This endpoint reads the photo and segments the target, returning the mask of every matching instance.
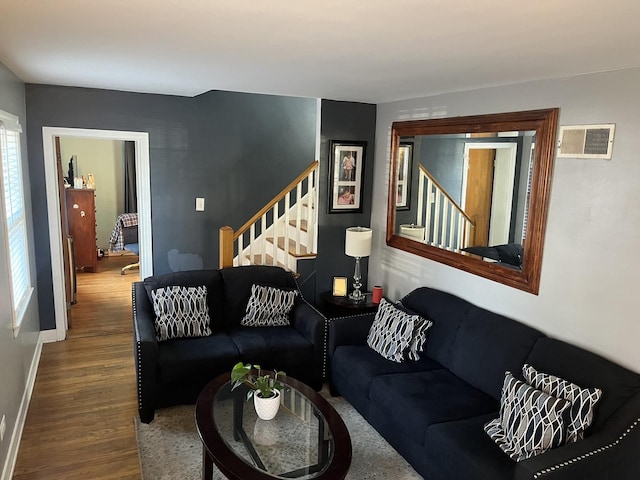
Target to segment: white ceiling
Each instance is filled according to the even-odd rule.
[[[640,0],[393,0],[211,0],[0,0],[0,60],[27,83],[41,83],[192,96],[214,89],[302,96],[376,103],[494,85],[640,66]]]

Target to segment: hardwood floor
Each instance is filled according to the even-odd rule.
[[[133,421],[137,411],[136,390],[132,338],[131,283],[139,279],[138,270],[129,270],[126,275],[120,275],[120,268],[136,258],[129,256],[111,256],[98,261],[98,273],[78,273],[77,304],[72,307],[72,325],[66,341],[44,345],[20,447],[13,480],[40,479],[56,480],[141,479]]]

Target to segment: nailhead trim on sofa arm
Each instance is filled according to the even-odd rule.
[[[619,480],[635,480],[640,478],[640,427],[640,393],[630,398],[621,408],[608,418],[603,428],[586,436],[584,440],[547,451],[542,455],[533,457],[517,464],[514,477],[517,480],[534,479],[551,480],[560,479],[599,480],[603,478],[601,472],[606,471],[611,474],[605,478]]]
[[[157,345],[155,337],[155,331],[150,331],[144,332],[140,330],[140,322],[137,321],[138,307],[137,294],[146,295],[143,284],[135,281],[132,285],[132,304],[134,328],[134,341],[135,359],[137,374],[137,384],[138,410],[140,415],[141,421],[147,423],[153,420],[156,405],[146,397],[145,399],[143,384],[148,382],[151,385],[155,385],[155,377],[156,373],[154,368],[145,368],[145,363],[152,362],[153,365],[157,360]],[[136,291],[137,287],[140,291]]]
[[[560,463],[537,472],[532,476],[535,479],[541,478],[546,475],[557,470],[603,452],[611,448],[618,446],[621,440],[625,438],[640,422],[640,418],[638,418],[620,437],[613,442],[589,452]]]

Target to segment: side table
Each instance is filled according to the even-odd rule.
[[[376,312],[378,308],[379,304],[374,304],[372,300],[372,292],[364,292],[366,298],[362,301],[357,303],[350,300],[348,296],[342,297],[333,296],[331,291],[321,293],[320,301],[321,300],[320,310],[329,318],[362,314]]]

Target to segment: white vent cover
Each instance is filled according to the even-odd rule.
[[[604,159],[611,159],[615,124],[602,124],[598,125],[588,125],[560,126],[557,157],[581,158]]]

